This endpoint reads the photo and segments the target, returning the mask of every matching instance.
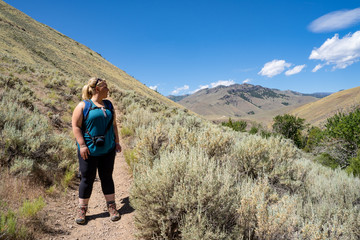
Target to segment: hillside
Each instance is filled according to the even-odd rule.
[[[154,92],[98,56],[91,58],[96,54],[80,44],[75,49],[76,42],[33,20],[0,1],[1,12],[0,87],[0,233],[0,239],[135,239],[239,239],[268,240],[289,239],[358,239],[360,226],[360,179],[340,169],[332,170],[313,161],[289,140],[271,135],[264,138],[259,134],[240,133],[197,117],[184,108],[175,108],[175,104]],[[76,212],[78,179],[74,179],[78,166],[74,141],[69,124],[73,109],[80,99],[81,87],[91,74],[99,75],[98,71],[109,79],[112,99],[116,110],[123,154],[117,155],[115,169],[116,199],[122,217],[119,222],[113,222],[109,219],[99,181],[95,182],[93,194],[90,201],[86,224],[74,227],[74,216]],[[287,93],[259,88],[259,91],[230,91],[224,99],[229,101],[237,95],[251,104],[265,109],[265,101],[274,98],[273,104],[287,100]],[[56,43],[69,43],[63,50]],[[110,72],[106,72],[97,66],[96,61]],[[209,90],[221,91],[224,87]]]
[[[230,86],[219,86],[215,88],[201,90],[180,100],[178,103],[195,112],[211,120],[226,119],[230,117],[234,118],[251,119],[256,120],[258,116],[264,116],[269,115],[268,119],[272,119],[274,113],[290,111],[290,109],[298,107],[304,104],[318,100],[318,98],[291,91],[282,91],[275,89],[266,88],[258,85],[244,84],[235,84]]]
[[[100,54],[77,42],[57,31],[43,24],[38,22],[4,2],[0,0],[0,52],[2,56],[7,56],[16,57],[17,61],[27,65],[28,67],[32,66],[36,68],[51,69],[58,71],[84,85],[91,76],[96,76],[104,78],[123,89],[133,90],[145,96],[161,101],[170,106],[179,106],[160,94],[150,89],[120,69],[116,67],[104,59]]]
[[[110,96],[119,113],[117,121],[121,120],[123,105],[129,106],[134,102],[143,106],[157,103],[170,110],[184,108],[152,90],[106,60],[99,54],[53,29],[35,20],[0,0],[0,180],[0,239],[37,239],[54,238],[58,235],[65,237],[69,232],[76,231],[71,225],[60,225],[58,221],[66,220],[73,223],[75,208],[70,207],[77,203],[75,199],[78,179],[75,179],[78,168],[75,143],[71,128],[71,117],[73,110],[81,99],[81,90],[91,76],[105,78],[109,84]],[[126,175],[122,174],[117,184],[125,180],[128,187],[117,198],[128,199],[128,195],[122,196],[128,190],[131,183]],[[39,217],[37,213],[46,205],[46,213],[62,213],[54,217]],[[62,202],[61,208],[55,207],[53,199],[61,199],[62,195],[67,200]],[[103,195],[97,203],[94,198],[92,202],[102,212]],[[129,216],[123,218],[121,224],[134,222]],[[127,102],[122,104],[119,100],[128,95]],[[110,239],[118,239],[118,235],[114,232],[115,237]],[[25,208],[31,213],[24,214]],[[125,167],[124,171],[129,175],[129,171]],[[120,200],[119,208],[123,205]],[[129,230],[124,227],[123,232]],[[93,223],[98,224],[100,219]],[[124,162],[124,158],[118,160]],[[63,205],[67,205],[65,211]],[[109,228],[102,230],[107,232]],[[59,231],[54,229],[60,227]]]
[[[289,113],[305,119],[307,123],[318,126],[322,126],[326,120],[328,118],[341,111],[343,112],[347,112],[354,109],[355,107],[359,107],[360,103],[360,87],[344,90],[332,94],[315,102],[309,103],[293,110],[289,112]]]

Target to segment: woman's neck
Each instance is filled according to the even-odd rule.
[[[91,100],[94,102],[98,103],[102,103],[103,98],[98,95],[93,95],[95,96],[92,96]]]

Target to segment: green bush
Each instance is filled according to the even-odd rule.
[[[252,126],[249,132],[251,134],[257,134],[259,132],[259,128],[254,126]]]
[[[287,114],[283,115],[278,115],[272,120],[274,120],[273,129],[276,133],[278,133],[282,135],[286,138],[290,139],[294,141],[295,145],[302,149],[303,145],[303,144],[301,140],[301,132],[305,127],[305,119],[299,118],[298,117]]]
[[[20,225],[16,216],[16,213],[10,210],[9,210],[5,212],[0,212],[0,238],[3,239],[25,239],[27,236],[27,231],[25,227],[23,226],[20,227]]]
[[[230,117],[228,121],[229,122],[223,123],[222,122],[222,126],[223,126],[229,127],[236,131],[243,132],[247,131],[246,130],[247,124],[245,121],[237,121],[233,122]]]
[[[346,172],[350,174],[354,174],[352,175],[359,177],[360,175],[360,152],[357,153],[359,154],[355,157],[350,159],[349,161],[349,165],[346,169]]]
[[[305,146],[303,150],[306,152],[310,152],[314,151],[315,148],[320,145],[324,138],[324,132],[318,127],[311,127],[308,131],[306,138],[306,142]]]
[[[137,150],[135,149],[127,149],[125,150],[124,151],[124,157],[126,162],[131,169],[132,173],[134,169],[134,168],[138,162],[139,157],[137,155]]]
[[[339,163],[333,158],[332,157],[330,154],[326,153],[321,153],[320,155],[315,158],[315,162],[316,161],[321,164],[325,166],[332,168],[330,169],[335,169],[339,167]]]
[[[19,208],[20,213],[23,217],[30,218],[31,218],[35,217],[40,210],[46,205],[44,199],[41,197],[38,198],[32,201],[26,200],[23,203],[20,209]]]
[[[32,235],[26,227],[25,223],[34,219],[37,215],[40,210],[42,210],[45,205],[45,200],[41,197],[38,198],[33,200],[34,201],[25,200],[20,208],[16,212],[9,209],[4,208],[0,208],[0,239],[33,239]]]
[[[339,113],[328,119],[325,125],[326,129],[326,135],[342,143],[344,153],[350,158],[355,157],[359,148],[360,144],[360,135],[358,134],[360,131],[360,109],[356,109],[356,110],[347,114]]]

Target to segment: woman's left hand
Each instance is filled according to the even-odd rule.
[[[117,153],[121,152],[122,149],[119,143],[116,143],[116,151]]]

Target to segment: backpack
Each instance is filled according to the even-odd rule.
[[[101,109],[103,108],[97,107],[92,107],[91,108],[92,104],[90,100],[83,100],[85,104],[85,106],[83,110],[83,117],[82,128],[83,132],[88,134],[91,138],[93,142],[96,146],[103,146],[105,142],[105,136],[107,132],[110,128],[113,123],[113,116],[114,110],[111,101],[107,100],[103,100],[104,106],[105,104],[105,109],[107,109],[111,111],[112,115],[111,119],[108,124],[106,128],[105,133],[101,136],[95,136],[93,137],[89,132],[85,124],[85,122],[87,119],[90,111],[96,109]],[[103,110],[104,112],[105,115],[105,111]]]
[[[102,109],[98,107],[92,107],[91,109],[92,104],[90,100],[83,100],[85,104],[85,106],[83,110],[83,124],[87,119],[90,111],[96,109]],[[107,100],[103,100],[104,106],[105,104],[105,109],[106,109],[110,110],[113,115],[113,106],[111,102],[112,101]]]

